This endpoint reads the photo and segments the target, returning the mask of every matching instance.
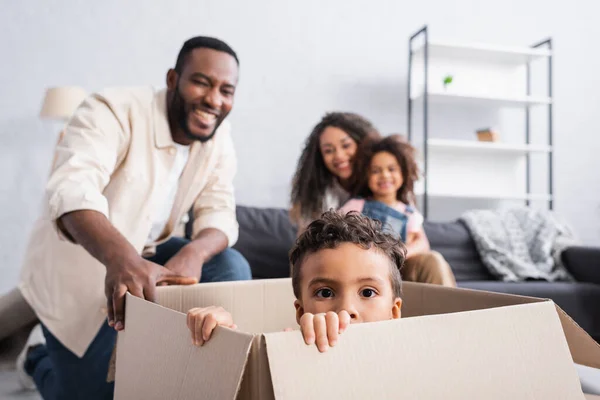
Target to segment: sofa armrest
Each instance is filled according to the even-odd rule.
[[[600,284],[600,247],[593,247],[573,246],[564,250],[561,255],[561,258],[566,268],[577,281]]]

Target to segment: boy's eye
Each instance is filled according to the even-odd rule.
[[[373,297],[376,295],[376,291],[374,289],[366,288],[368,289],[364,289],[361,291],[361,295],[368,298]]]
[[[327,288],[322,288],[324,289],[320,289],[315,293],[317,297],[324,298],[329,298],[333,297],[333,292],[332,290]]]

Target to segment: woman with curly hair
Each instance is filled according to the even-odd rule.
[[[356,170],[357,180],[355,194],[361,197],[349,200],[340,210],[344,214],[351,211],[357,211],[382,222],[386,229],[398,235],[407,247],[407,258],[401,273],[404,280],[439,284],[447,286],[456,286],[455,278],[450,267],[441,254],[430,249],[429,243],[423,228],[423,217],[414,206],[415,202],[414,185],[418,178],[419,173],[415,155],[415,149],[401,135],[393,135],[383,138],[364,142],[356,156],[357,161]]]
[[[359,145],[368,137],[379,137],[379,133],[370,121],[356,114],[347,112],[333,112],[325,115],[313,129],[306,141],[298,163],[292,184],[291,199],[292,207],[290,214],[292,221],[297,224],[299,234],[311,222],[319,217],[325,211],[332,209],[337,209],[348,200],[353,189],[354,179],[354,157]]]

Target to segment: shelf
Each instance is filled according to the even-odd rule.
[[[554,173],[548,166],[542,180],[542,170],[537,170],[537,164],[543,165],[551,159],[553,152],[551,122],[547,124],[548,142],[540,138],[532,145],[507,134],[503,139],[510,142],[486,142],[478,141],[472,125],[468,128],[467,121],[473,117],[477,120],[490,120],[490,112],[500,119],[516,120],[515,115],[503,114],[504,108],[521,112],[536,109],[540,110],[539,117],[552,117],[553,98],[549,95],[552,78],[552,38],[540,42],[539,47],[494,45],[474,43],[462,43],[443,40],[427,41],[429,29],[427,25],[410,37],[409,82],[408,96],[410,119],[424,134],[414,141],[423,158],[418,161],[427,168],[427,197],[444,213],[454,213],[477,205],[497,207],[505,203],[517,203],[547,204],[551,209],[553,196],[545,191],[550,191]],[[437,132],[427,124],[438,113],[449,120],[451,130],[466,134],[457,136]],[[415,193],[423,200],[423,178],[415,183]],[[539,82],[534,92],[527,90],[530,82]],[[547,78],[546,91],[541,85],[543,75]],[[453,77],[450,84],[444,84],[448,76]],[[410,134],[414,128],[411,122],[408,129]],[[538,78],[538,70],[545,73]],[[531,188],[535,193],[525,193]],[[536,168],[528,168],[535,163]]]
[[[538,153],[547,153],[552,151],[552,148],[548,146],[517,144],[504,143],[498,142],[484,142],[473,140],[434,139],[428,139],[427,143],[430,149],[469,151],[480,153],[485,152],[522,155],[524,154],[537,152]]]
[[[429,197],[458,198],[471,199],[479,199],[483,200],[487,199],[492,200],[519,200],[526,201],[524,200],[539,201],[549,201],[553,197],[546,194],[530,194],[528,195],[523,193],[521,194],[486,194],[464,193],[447,193],[431,192],[431,190],[428,194]],[[422,189],[415,194],[418,196],[422,196],[423,194]]]
[[[547,97],[539,97],[525,96],[515,97],[491,96],[471,94],[451,92],[428,92],[428,97],[431,102],[440,103],[450,103],[471,105],[482,106],[480,105],[493,106],[518,107],[540,105],[548,105],[552,103],[551,98]],[[423,96],[422,92],[411,99],[414,101],[420,100]]]
[[[545,49],[522,47],[503,46],[476,44],[464,44],[440,41],[429,42],[428,57],[450,58],[458,60],[475,61],[484,61],[494,63],[500,63],[512,65],[519,65],[527,63],[533,60],[551,56],[552,51]],[[414,50],[414,55],[421,55],[424,51],[424,45],[422,45]]]

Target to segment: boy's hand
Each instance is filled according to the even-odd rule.
[[[300,318],[300,326],[306,344],[311,345],[315,343],[319,351],[323,352],[327,351],[328,347],[333,347],[337,342],[339,335],[346,329],[350,322],[350,314],[344,310],[338,313],[332,312],[316,314],[306,313]]]
[[[194,308],[188,311],[187,316],[187,325],[191,332],[193,344],[197,346],[202,346],[205,342],[209,340],[214,329],[218,326],[224,326],[233,329],[237,329],[237,326],[233,323],[231,314],[221,307],[210,306],[212,307],[200,308]]]

